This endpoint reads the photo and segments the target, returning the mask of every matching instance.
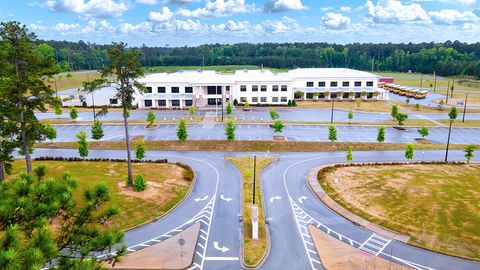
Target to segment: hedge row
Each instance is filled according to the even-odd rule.
[[[57,157],[48,156],[44,157],[38,157],[34,158],[34,160],[43,161],[80,161],[101,162],[106,162],[104,161],[113,162],[124,162],[128,161],[125,159],[121,159],[101,158],[90,158],[68,157]],[[131,161],[133,162],[131,163],[167,163],[168,161],[167,159],[151,160],[141,160],[135,159]]]

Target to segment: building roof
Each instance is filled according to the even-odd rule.
[[[288,74],[294,78],[369,78],[376,79],[380,77],[370,72],[368,72],[355,70],[351,69],[343,68],[300,68],[288,71]]]
[[[286,73],[274,73],[269,70],[264,69],[258,70],[249,70],[246,69],[242,70],[238,70],[235,72],[234,79],[237,82],[274,82],[293,82],[292,78]]]

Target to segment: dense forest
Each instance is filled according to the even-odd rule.
[[[456,41],[448,41],[444,43],[436,43],[366,44],[355,43],[346,45],[322,43],[273,43],[253,44],[243,43],[231,45],[220,44],[204,45],[193,47],[151,47],[143,46],[139,48],[144,54],[142,64],[146,66],[231,65],[262,65],[275,68],[314,67],[345,67],[362,70],[372,70],[372,63],[375,71],[390,71],[431,73],[435,72],[440,75],[449,76],[455,75],[480,77],[480,43],[469,44]],[[106,45],[93,44],[82,41],[77,42],[57,41],[37,41],[41,43],[46,43],[54,48],[56,58],[63,70],[98,69],[106,64]]]

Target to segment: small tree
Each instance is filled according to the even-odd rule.
[[[153,111],[150,110],[147,114],[147,119],[146,119],[148,123],[148,126],[153,126],[154,123],[156,119],[156,116]]]
[[[249,104],[248,99],[247,99],[244,104],[244,107],[247,108],[249,107]]]
[[[181,141],[185,141],[188,137],[188,133],[186,124],[184,119],[181,119],[179,122],[177,129],[177,138]]]
[[[143,141],[141,141],[136,144],[136,149],[135,153],[136,159],[140,160],[144,158],[145,156],[145,145]]]
[[[78,112],[76,108],[74,107],[70,107],[70,112],[69,114],[71,119],[75,122],[78,117]]]
[[[360,99],[356,99],[356,102],[357,108],[360,108],[362,103],[362,100]]]
[[[427,137],[429,134],[429,129],[426,127],[420,127],[422,128],[418,129],[418,132],[422,137],[423,138]]]
[[[475,145],[467,145],[465,149],[464,148],[465,156],[467,159],[467,163],[470,163],[470,161],[474,156],[474,152],[477,148],[477,146]]]
[[[349,124],[350,123],[351,123],[352,118],[353,120],[354,114],[353,116],[353,111],[351,108],[348,113]]]
[[[288,100],[287,105],[288,106],[292,106],[292,100]]]
[[[420,109],[421,108],[419,103],[418,102],[415,106],[416,110],[419,111]]]
[[[233,104],[234,106],[238,106],[238,100],[236,99],[234,99]]]
[[[293,107],[297,106],[296,101],[297,100],[292,100],[292,106],[295,106]]]
[[[100,121],[96,120],[95,120],[93,124],[91,129],[92,139],[99,140],[103,138],[104,136],[103,124]]]
[[[87,136],[85,132],[85,131],[82,130],[76,135],[78,146],[79,155],[82,157],[87,157],[89,153],[88,148]]]
[[[145,190],[148,186],[147,182],[144,177],[143,175],[138,175],[135,179],[134,183],[133,188],[135,192],[141,192]]]
[[[57,137],[57,132],[55,128],[55,127],[48,123],[49,124],[44,125],[44,133],[46,138],[52,141],[54,139]]]
[[[61,105],[57,104],[59,105],[54,106],[54,112],[57,117],[57,118],[61,118],[60,117],[63,113],[63,111]]]
[[[458,115],[457,109],[454,105],[453,107],[451,107],[449,112],[448,115],[450,119],[450,120],[454,120],[456,119]]]
[[[227,102],[226,110],[226,114],[228,115],[232,114],[232,107],[230,102]]]
[[[386,131],[384,127],[382,126],[380,127],[379,127],[377,135],[377,140],[380,144],[381,143],[385,141],[385,137]]]
[[[228,120],[225,129],[225,134],[228,141],[233,141],[235,138],[235,133],[236,127],[233,122],[233,119],[229,119],[231,120]]]
[[[274,132],[282,133],[283,128],[284,126],[282,121],[280,120],[276,120],[273,125]]]
[[[331,142],[335,142],[337,139],[337,131],[336,127],[331,125],[331,126],[328,127],[329,132],[328,137],[328,138]]]
[[[405,101],[406,104],[408,105],[410,103],[410,99],[408,97]]]
[[[278,112],[277,111],[272,109],[272,110],[269,111],[270,116],[273,121],[277,120],[280,116]]]
[[[304,94],[304,92],[302,91],[296,91],[294,94],[294,98],[297,99],[303,98]]]
[[[195,115],[196,111],[196,110],[194,106],[190,106],[189,109],[189,113],[191,116]]]
[[[351,161],[353,160],[352,147],[348,146],[350,147],[347,147],[346,155],[346,159],[347,161]]]
[[[35,176],[37,177],[37,181],[41,181],[44,177],[46,175],[47,167],[43,164],[42,164],[38,166],[34,169]]]
[[[398,113],[395,115],[395,119],[401,127],[402,124],[403,126],[403,122],[408,119],[408,115],[403,113]]]
[[[396,116],[399,112],[398,106],[397,105],[393,105],[391,109],[391,114],[392,118],[396,119]]]
[[[405,155],[406,159],[411,160],[409,159],[413,159],[414,155],[414,145],[412,144],[407,144],[406,150],[405,151]]]

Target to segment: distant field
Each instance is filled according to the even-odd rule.
[[[145,74],[148,74],[160,72],[173,73],[179,70],[197,70],[201,69],[208,70],[215,70],[219,73],[224,74],[233,74],[236,70],[249,69],[256,70],[261,69],[261,66],[243,65],[226,65],[224,66],[204,66],[206,67],[198,66],[164,66],[148,67],[144,67]],[[287,69],[280,69],[264,67],[265,69],[269,69],[273,72],[283,72]]]
[[[435,79],[433,74],[423,74],[422,84],[420,85],[422,75],[418,73],[410,73],[388,72],[375,72],[379,75],[385,77],[392,77],[395,79],[395,83],[400,85],[407,86],[417,87],[432,88],[435,84]],[[446,89],[449,85],[451,86],[453,81],[453,77],[445,77],[437,76],[436,89]],[[454,81],[456,81],[454,89],[479,90],[480,92],[480,82],[477,87],[473,85],[459,84],[458,82],[458,78]]]
[[[82,82],[89,81],[93,80],[99,77],[100,75],[98,71],[77,71],[73,72],[68,72],[59,74],[55,76],[48,83],[51,87],[51,88],[55,90],[55,82],[56,84],[56,90],[64,90],[73,88],[77,88],[81,86]]]

